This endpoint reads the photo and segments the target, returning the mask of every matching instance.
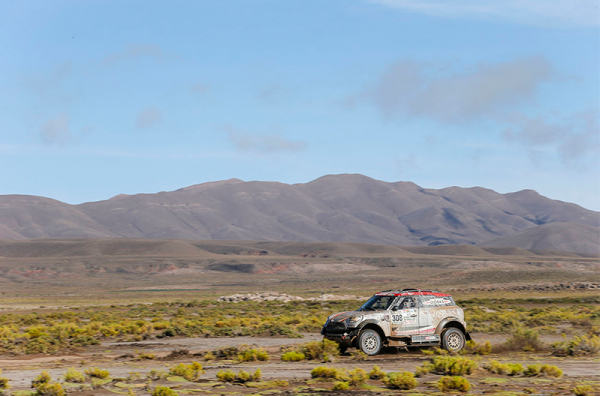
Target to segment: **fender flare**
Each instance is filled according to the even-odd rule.
[[[372,319],[368,319],[370,320],[366,320],[359,325],[356,329],[356,335],[353,340],[354,344],[354,340],[360,333],[364,328],[369,328],[373,329],[378,332],[381,337],[383,343],[387,342],[387,337],[385,333],[379,324],[380,321]]]
[[[441,334],[446,327],[450,324],[453,325],[448,327],[455,327],[462,331],[467,341],[471,340],[471,336],[466,329],[465,325],[456,317],[447,317],[442,320],[438,325],[434,333],[435,334]]]

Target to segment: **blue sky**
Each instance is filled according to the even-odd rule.
[[[50,197],[74,204],[108,198],[117,194],[166,191],[200,183],[231,178],[301,183],[332,173],[360,173],[385,181],[412,181],[426,188],[483,186],[504,193],[531,188],[546,196],[600,211],[600,12],[597,0],[453,0],[223,0],[215,1],[69,0],[5,0],[0,3],[0,49],[0,194],[30,194]]]

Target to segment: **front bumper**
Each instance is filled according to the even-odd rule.
[[[342,331],[335,331],[329,330],[324,326],[321,331],[321,335],[326,339],[338,342],[340,345],[344,345],[350,347],[351,347],[360,330],[355,328],[349,328]]]

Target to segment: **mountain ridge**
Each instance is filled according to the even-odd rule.
[[[50,198],[22,195],[0,195],[0,239],[23,239],[65,237],[178,239],[331,242],[358,242],[413,246],[452,244],[466,244],[473,245],[508,236],[549,223],[581,224],[596,227],[600,226],[600,213],[586,209],[574,204],[550,199],[530,190],[501,194],[483,187],[430,189],[423,188],[412,182],[401,181],[389,183],[358,174],[326,175],[307,183],[291,184],[231,179],[194,185],[167,192],[115,196],[107,200],[71,205]],[[598,248],[589,245],[586,250]]]

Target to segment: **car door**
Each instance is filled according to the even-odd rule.
[[[390,314],[391,320],[392,336],[405,336],[418,334],[419,324],[419,310],[415,298],[410,296],[400,298],[395,303]]]

